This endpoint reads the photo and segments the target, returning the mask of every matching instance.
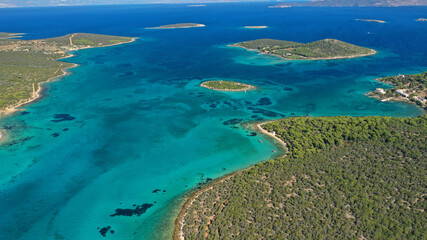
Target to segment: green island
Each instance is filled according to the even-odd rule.
[[[427,115],[415,118],[367,117],[319,117],[315,118],[297,117],[273,121],[262,125],[264,129],[281,139],[288,147],[288,154],[283,157],[265,162],[215,181],[193,194],[184,206],[176,222],[174,238],[179,239],[313,239],[422,239],[426,236],[427,206],[426,198],[427,192],[427,150]]]
[[[376,51],[372,49],[361,47],[348,43],[334,39],[325,39],[305,44],[295,42],[271,39],[260,39],[256,40],[237,43],[229,46],[240,47],[251,50],[255,50],[261,53],[278,56],[286,59],[295,60],[322,60],[333,59],[354,58],[376,54]]]
[[[207,25],[195,23],[179,23],[177,24],[161,25],[162,26],[154,27],[148,27],[145,29],[169,29],[186,28],[204,27]]]
[[[56,60],[72,56],[67,52],[87,48],[110,46],[134,41],[135,38],[83,33],[75,33],[59,37],[36,40],[27,40],[7,38],[0,39],[0,116],[14,112],[22,105],[30,102],[36,99],[40,96],[41,88],[40,84],[60,76],[65,75],[65,69],[77,65]],[[1,36],[16,36],[20,34],[9,33],[9,35],[3,34]]]
[[[256,88],[255,86],[250,85],[232,81],[221,80],[218,80],[214,81],[208,81],[201,83],[201,87],[207,88],[212,90],[221,91],[243,91],[252,90]]]
[[[425,110],[427,110],[427,72],[417,74],[392,76],[376,79],[377,81],[389,84],[395,87],[385,90],[381,88],[377,88],[377,89],[368,93],[368,95],[381,100],[382,101],[401,101],[411,103],[423,108]]]

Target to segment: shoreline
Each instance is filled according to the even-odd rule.
[[[282,157],[285,156],[288,148],[287,149],[287,144],[282,140],[276,136],[275,132],[272,133],[264,129],[262,126],[276,120],[270,120],[270,121],[258,123],[256,124],[255,125],[260,132],[265,135],[270,137],[270,138],[274,139],[276,143],[280,144],[284,149],[285,150],[286,150]]]
[[[234,44],[230,44],[232,45],[226,45],[229,47],[235,47],[257,52],[258,54],[274,56],[278,57],[285,60],[292,61],[298,61],[317,60],[332,60],[345,59],[349,59],[363,57],[375,55],[379,52],[375,51],[377,50],[371,49],[372,51],[369,53],[357,55],[345,56],[341,56],[325,58],[312,58],[296,59],[292,59],[286,58],[282,56],[276,54],[264,53],[258,50],[254,49],[247,48],[242,46],[238,46]]]
[[[191,207],[196,198],[205,192],[213,188],[214,185],[222,182],[238,174],[243,171],[249,169],[247,168],[245,169],[236,171],[216,179],[199,189],[195,189],[188,193],[188,197],[187,199],[181,208],[181,209],[174,223],[173,240],[184,240],[183,230],[184,224],[184,219],[187,214],[187,210]]]
[[[60,69],[62,73],[59,75],[50,77],[45,81],[39,82],[37,85],[37,91],[34,90],[35,87],[33,83],[33,92],[31,97],[27,99],[5,108],[0,110],[0,118],[2,118],[12,114],[19,111],[25,111],[25,109],[22,109],[23,106],[34,102],[38,100],[42,97],[42,91],[44,90],[42,85],[46,83],[52,82],[53,80],[61,78],[70,74],[68,70],[80,66],[77,64],[71,62],[72,66],[66,67],[62,67],[62,62],[61,65],[55,73],[56,74]],[[84,49],[98,48],[115,46],[123,44],[127,44],[136,41],[137,37],[133,37],[130,41],[126,42],[116,43],[110,45],[91,47],[83,47],[72,51],[78,51]],[[76,55],[68,53],[69,54],[65,56],[54,60],[59,62],[59,60],[73,57]]]
[[[175,219],[173,235],[173,240],[185,240],[183,231],[184,225],[184,220],[187,214],[188,209],[190,208],[196,199],[198,197],[205,192],[211,190],[215,184],[221,183],[229,179],[234,176],[250,169],[257,165],[255,164],[251,166],[225,175],[216,179],[199,189],[193,189],[188,195],[187,199],[182,206],[176,219]],[[279,157],[284,157],[287,153],[287,144],[279,138],[273,133],[270,133],[261,126],[276,120],[270,120],[263,122],[247,123],[249,127],[251,127],[255,129],[269,138],[274,139],[273,143],[278,144],[283,147],[284,153]],[[263,160],[259,163],[264,162]]]

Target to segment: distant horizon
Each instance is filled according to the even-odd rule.
[[[13,0],[0,0],[0,8],[7,8],[30,7],[44,7],[67,6],[88,6],[111,5],[120,5],[143,4],[202,4],[225,3],[263,3],[261,2],[276,4],[290,2],[307,2],[311,0],[200,0],[196,1],[192,0],[43,0],[37,1],[25,0],[21,1]]]

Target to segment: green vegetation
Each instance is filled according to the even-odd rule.
[[[167,29],[182,28],[186,28],[201,27],[205,27],[205,25],[204,24],[192,23],[180,23],[176,24],[162,25],[161,26],[155,27],[149,27],[146,29]]]
[[[78,33],[55,38],[36,40],[26,40],[5,38],[0,40],[0,115],[4,113],[6,108],[17,106],[31,99],[36,97],[40,82],[44,82],[53,77],[60,76],[64,68],[72,66],[72,64],[58,61],[56,59],[66,57],[68,51],[91,47],[113,45],[111,44],[130,42],[132,38],[92,34]],[[2,33],[0,36],[11,36]]]
[[[202,83],[201,86],[210,89],[220,91],[244,91],[256,88],[254,86],[241,83],[232,81],[220,80],[216,81],[207,81]]]
[[[218,182],[198,196],[186,211],[184,218],[183,232],[185,239],[375,239],[424,239],[427,233],[426,225],[427,167],[427,116],[415,118],[365,117],[330,117],[308,118],[298,117],[275,121],[264,125],[268,131],[273,132],[289,146],[289,154],[282,158],[261,163],[230,178]]]
[[[368,93],[368,95],[381,99],[390,100],[410,102],[415,104],[426,109],[427,105],[426,99],[427,97],[427,72],[419,74],[407,75],[392,76],[376,79],[378,81],[386,83],[394,86],[393,88],[384,90],[380,89]]]
[[[248,49],[255,50],[265,54],[275,55],[284,58],[298,60],[304,59],[308,60],[319,59],[330,59],[349,58],[365,56],[375,54],[377,51],[367,48],[361,47],[334,39],[326,39],[304,44],[295,42],[286,41],[270,39],[260,39],[256,40],[238,43],[231,45]]]

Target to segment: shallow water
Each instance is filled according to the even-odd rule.
[[[71,75],[45,85],[44,98],[26,107],[26,111],[1,119],[0,126],[6,129],[9,136],[8,142],[0,147],[0,239],[103,239],[101,228],[111,226],[105,237],[113,239],[164,239],[170,235],[170,229],[164,223],[173,218],[181,196],[200,183],[273,157],[274,144],[259,135],[253,136],[238,123],[293,116],[373,115],[414,117],[422,113],[416,106],[400,103],[382,102],[363,96],[366,92],[385,85],[372,81],[377,77],[400,73],[405,74],[425,71],[427,64],[427,24],[415,21],[427,8],[423,7],[407,8],[323,8],[269,9],[264,4],[214,4],[201,8],[188,8],[184,5],[153,5],[19,9],[0,9],[0,20],[8,24],[0,31],[25,32],[28,39],[56,36],[73,32],[88,32],[141,37],[135,43],[106,48],[82,50],[66,61],[81,64],[78,68],[71,69]],[[265,37],[305,42],[328,38],[334,38],[379,50],[378,55],[355,59],[324,61],[288,61],[226,46],[231,43]],[[258,86],[258,90],[244,93],[215,92],[199,87],[200,82],[217,78],[240,81]],[[206,28],[164,30],[146,30],[145,27],[178,22],[195,22],[207,24]],[[387,20],[386,24],[353,21],[357,18],[373,18]],[[268,29],[241,29],[246,25],[269,25]],[[119,213],[133,216],[110,216]]]

